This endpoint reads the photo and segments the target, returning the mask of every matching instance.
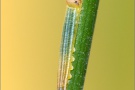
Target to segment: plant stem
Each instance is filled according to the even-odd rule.
[[[83,0],[82,3],[82,7],[81,7],[82,9],[80,14],[80,18],[78,27],[77,32],[75,43],[75,51],[73,55],[75,59],[73,63],[72,61],[72,64],[74,68],[71,72],[72,77],[69,81],[67,86],[67,90],[82,90],[84,85],[86,70],[87,70],[87,66],[90,53],[91,44],[92,42],[92,38],[94,30],[95,20],[96,22],[96,17],[98,6],[99,0]]]

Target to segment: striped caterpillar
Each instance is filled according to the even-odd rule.
[[[58,90],[66,90],[67,85],[70,80],[71,78],[72,80],[71,70],[73,70],[74,67],[73,67],[72,63],[75,59],[73,55],[73,54],[75,51],[74,44],[75,46],[76,35],[79,22],[79,17],[81,9],[80,8],[81,4],[81,0],[66,0],[67,4],[67,13],[65,19],[65,23],[63,29],[62,39],[61,46],[59,66],[58,81]]]

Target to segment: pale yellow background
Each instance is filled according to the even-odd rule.
[[[65,0],[2,0],[2,29],[1,33],[2,33],[1,39],[2,47],[2,64],[1,68],[2,72],[2,90],[56,90],[57,80],[57,73],[59,54],[59,50],[61,38],[62,29],[64,20],[66,5]],[[91,53],[88,69],[85,86],[85,90],[133,90],[134,80],[133,73],[134,75],[134,48],[133,50],[134,42],[134,32],[133,28],[134,23],[133,18],[134,20],[134,7],[133,0],[100,0],[100,2],[96,24]]]

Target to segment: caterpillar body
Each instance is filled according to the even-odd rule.
[[[66,0],[67,4],[67,10],[66,14],[65,21],[63,29],[62,39],[61,46],[60,56],[59,65],[58,80],[58,89],[56,90],[66,90],[67,85],[70,80],[71,78],[72,80],[72,76],[70,72],[74,68],[72,64],[72,63],[75,59],[73,55],[73,54],[75,51],[74,45],[75,43],[76,35],[79,22],[79,17],[81,9],[80,6],[81,8],[81,0]]]

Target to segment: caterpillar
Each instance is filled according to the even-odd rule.
[[[81,2],[82,4],[81,0],[66,0],[67,5],[67,9],[66,14],[65,21],[63,29],[62,39],[61,44],[60,56],[59,65],[58,80],[58,89],[56,90],[66,90],[67,85],[70,80],[71,78],[72,80],[72,76],[70,72],[74,68],[72,64],[72,63],[75,59],[73,55],[74,51],[75,53],[75,48],[74,48],[76,36],[78,26],[79,22],[79,18],[81,9]]]

